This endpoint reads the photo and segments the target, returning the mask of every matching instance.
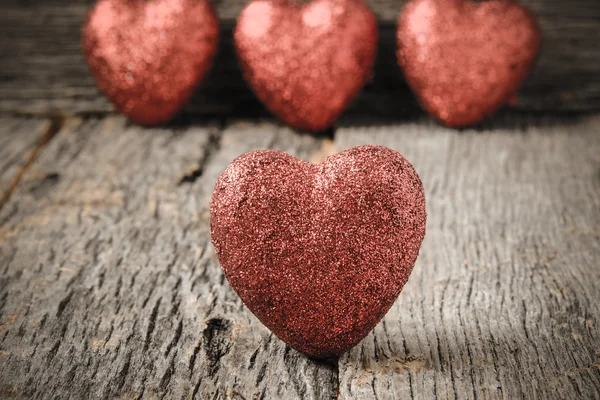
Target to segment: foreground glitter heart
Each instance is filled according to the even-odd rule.
[[[322,164],[309,164],[280,151],[257,151],[241,156],[228,166],[216,183],[211,204],[211,236],[220,262],[231,285],[251,311],[278,337],[297,350],[318,358],[338,355],[349,349],[367,335],[388,311],[408,279],[418,255],[425,232],[426,215],[424,191],[419,177],[409,162],[397,152],[381,146],[361,146],[330,156]]]
[[[457,127],[475,124],[512,100],[516,92],[531,69],[540,45],[540,36],[535,17],[527,10],[515,3],[502,0],[492,0],[476,4],[468,0],[414,0],[407,4],[398,19],[397,39],[399,48],[398,53],[399,64],[403,69],[406,80],[417,96],[423,108],[447,125]]]
[[[100,0],[88,16],[82,31],[82,43],[86,61],[99,88],[115,105],[117,109],[140,124],[156,124],[168,121],[179,111],[191,96],[198,83],[207,72],[217,48],[219,25],[213,9],[208,0]]]
[[[234,35],[238,55],[245,78],[258,97],[271,112],[293,127],[304,130],[315,131],[325,129],[333,123],[357,94],[370,76],[376,53],[377,37],[377,22],[367,5],[359,0],[315,0],[306,4],[291,3],[284,0],[254,0],[240,14]]]

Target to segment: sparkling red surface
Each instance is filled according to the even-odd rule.
[[[115,105],[117,109],[140,124],[155,124],[167,121],[177,113],[192,94],[200,80],[207,72],[217,48],[219,29],[218,20],[210,3],[205,0],[100,0],[89,14],[82,31],[82,44],[86,61],[99,88]]]
[[[477,123],[511,100],[530,70],[540,46],[540,35],[536,19],[528,10],[513,2],[501,0],[493,0],[477,3],[467,0],[412,0],[399,15],[397,37],[399,49],[398,58],[407,81],[426,110],[447,125],[459,127]]]
[[[408,279],[418,255],[420,246],[425,234],[426,218],[424,190],[420,179],[413,167],[402,155],[388,148],[377,146],[361,146],[330,156],[321,164],[310,164],[282,152],[270,150],[252,152],[239,157],[227,167],[216,183],[211,204],[211,236],[220,262],[231,285],[251,311],[278,337],[296,349],[314,357],[327,357],[343,353],[367,335],[388,311]]]
[[[370,76],[376,53],[377,41],[377,22],[368,6],[360,0],[317,0],[304,4],[298,4],[284,0],[254,0],[249,3],[239,16],[234,35],[237,52],[245,78],[258,97],[270,111],[290,125],[299,129],[314,131],[326,128],[336,120],[348,104],[357,94]]]

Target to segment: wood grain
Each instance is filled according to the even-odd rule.
[[[529,120],[521,130],[516,122],[510,129],[458,132],[427,123],[394,125],[386,127],[341,129],[336,132],[336,151],[365,143],[384,145],[400,151],[414,164],[426,187],[428,216],[427,233],[413,274],[391,311],[365,340],[339,361],[340,399],[600,399],[600,393],[600,143],[600,116],[577,120]]]
[[[336,366],[312,362],[274,338],[245,308],[226,282],[208,238],[208,205],[215,179],[232,159],[249,150],[268,147],[280,149],[308,159],[319,151],[319,140],[270,125],[240,124],[222,130],[217,124],[166,129],[144,129],[129,125],[122,117],[102,120],[68,120],[59,134],[48,144],[0,214],[0,398],[138,398],[255,399],[292,398],[326,399],[335,397],[337,386]]]
[[[36,150],[40,145],[45,134],[51,126],[51,122],[43,119],[27,119],[5,118],[0,120],[0,210],[8,199],[13,189],[17,185],[23,171],[34,159],[36,154]]]
[[[426,122],[338,129],[333,142],[268,124],[251,123],[186,125],[144,130],[120,118],[67,119],[61,131],[41,151],[0,213],[0,398],[335,399],[600,399],[600,232],[600,116],[565,119],[507,118],[494,126],[459,132]],[[425,184],[428,202],[428,232],[412,277],[388,315],[362,342],[333,365],[311,360],[285,346],[254,318],[226,283],[208,238],[208,204],[216,178],[232,159],[251,149],[276,148],[315,162],[329,154],[361,143],[381,144],[398,150],[411,160]],[[26,126],[25,121],[0,121],[5,126]]]
[[[57,116],[86,115],[111,112],[113,108],[97,90],[83,61],[80,48],[80,26],[92,1],[41,0],[22,1],[9,0],[0,16],[0,54],[3,60],[0,71],[0,112],[24,115]],[[518,104],[512,109],[531,111],[575,112],[600,110],[600,51],[597,45],[598,35],[597,22],[600,18],[600,3],[595,0],[577,0],[573,2],[558,0],[523,0],[524,4],[532,9],[539,18],[543,37],[543,47],[536,67],[521,91]],[[377,118],[381,121],[399,121],[422,113],[404,81],[396,61],[395,18],[404,3],[388,0],[371,0],[370,4],[380,20],[380,41],[374,77],[344,116],[354,118]],[[231,34],[236,16],[245,2],[240,0],[222,0],[215,3],[223,24],[220,51],[212,71],[185,110],[187,114],[242,118],[267,116],[268,114],[244,83],[237,65]]]

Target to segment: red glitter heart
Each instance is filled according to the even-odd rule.
[[[331,125],[356,95],[370,76],[376,53],[377,37],[377,22],[368,6],[360,0],[317,0],[304,4],[298,4],[282,0],[254,0],[248,4],[239,16],[234,35],[238,55],[245,78],[256,94],[269,110],[290,125],[299,129],[313,131],[321,130]]]
[[[535,17],[526,9],[515,3],[503,0],[492,0],[476,4],[468,0],[411,0],[399,16],[397,34],[399,63],[410,86],[416,94],[423,108],[447,125],[457,127],[475,124],[505,104],[509,103],[531,69],[540,45],[540,36]]]
[[[310,164],[282,152],[269,150],[251,152],[238,158],[228,166],[216,183],[211,204],[211,236],[220,262],[231,285],[251,311],[278,337],[297,350],[318,358],[339,355],[359,342],[382,318],[396,299],[411,273],[425,234],[426,213],[424,192],[421,180],[409,162],[397,152],[381,146],[361,146],[330,156],[321,164]]]
[[[89,14],[82,31],[82,44],[86,61],[99,88],[115,105],[117,109],[140,124],[158,124],[169,120],[180,110],[193,93],[196,86],[208,70],[217,48],[219,25],[213,9],[208,0],[100,0]]]

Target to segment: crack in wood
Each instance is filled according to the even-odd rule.
[[[183,321],[179,320],[174,336],[172,340],[167,346],[166,351],[165,349],[164,355],[167,356],[171,350],[173,348],[176,346],[180,339],[183,331]]]
[[[116,386],[119,391],[122,389],[125,384],[126,378],[129,372],[130,366],[131,365],[132,351],[128,352],[125,358],[125,362],[123,366],[118,373],[116,377]]]
[[[198,166],[180,179],[178,183],[179,186],[185,183],[192,183],[202,176],[205,168],[208,164],[213,155],[220,149],[221,139],[220,131],[210,132],[208,140],[203,153],[198,163]]]
[[[229,336],[232,325],[231,321],[221,318],[213,318],[207,321],[207,326],[203,331],[206,355],[209,363],[208,377],[214,377],[220,368],[220,359],[227,354],[228,354],[233,344],[230,342]]]
[[[162,377],[159,386],[160,389],[164,392],[161,398],[164,398],[167,392],[166,390],[170,382],[175,369],[175,354],[171,359],[170,363]]]
[[[248,369],[253,369],[256,361],[256,358],[260,350],[260,348],[257,348],[252,354],[249,359],[249,364]]]
[[[66,297],[61,300],[58,305],[56,316],[56,318],[60,318],[60,317],[67,306],[71,300],[73,296],[73,292],[72,291],[68,293]]]
[[[16,175],[12,180],[5,191],[0,198],[0,211],[9,200],[26,173],[39,156],[45,147],[58,133],[63,127],[65,122],[65,118],[59,117],[51,118],[50,124],[43,134],[41,136],[36,146],[28,155],[24,166],[21,167]]]
[[[190,373],[190,377],[192,375],[196,359],[200,350],[202,346],[202,343],[200,339],[195,345],[193,349],[192,355],[190,357],[188,365],[188,369]]]
[[[156,321],[158,314],[159,308],[163,297],[160,297],[155,304],[152,310],[149,320],[148,326],[144,343],[144,348],[143,346],[144,351],[147,351],[149,347],[152,338],[152,334],[156,326]]]
[[[30,189],[31,194],[36,198],[41,198],[46,195],[47,192],[53,187],[57,185],[60,181],[60,174],[56,173],[48,173],[39,183]]]
[[[199,391],[201,383],[202,383],[202,379],[200,378],[199,378],[196,383],[193,390],[191,397],[192,400],[194,400]]]

